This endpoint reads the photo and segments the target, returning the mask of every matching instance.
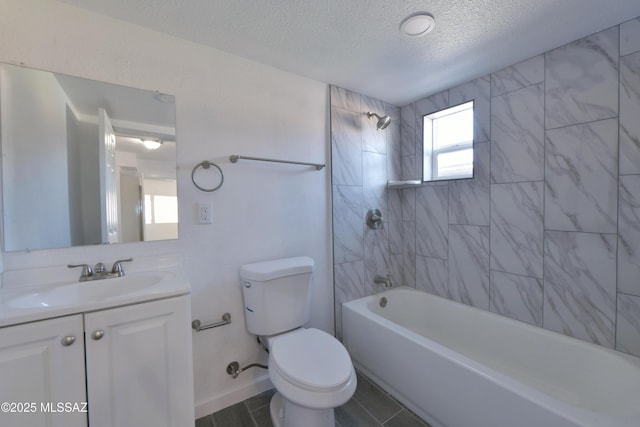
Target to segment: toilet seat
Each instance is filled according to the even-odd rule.
[[[348,353],[341,343],[332,336],[320,330],[312,329],[300,329],[273,338],[270,343],[269,374],[272,382],[276,388],[286,398],[301,405],[318,408],[326,408],[338,406],[347,402],[355,390],[356,382],[355,372]]]
[[[333,391],[341,389],[350,378],[352,366],[348,353],[339,341],[327,333],[317,329],[302,329],[291,333],[283,335],[273,342],[271,348],[271,361],[270,368],[277,370],[282,377],[291,383],[306,390],[313,391]]]

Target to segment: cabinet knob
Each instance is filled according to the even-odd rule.
[[[66,347],[67,346],[68,346],[72,345],[75,341],[76,340],[75,336],[70,335],[63,338],[62,337],[61,344]]]
[[[102,330],[97,330],[93,332],[91,336],[93,340],[100,340],[104,335],[104,331]]]

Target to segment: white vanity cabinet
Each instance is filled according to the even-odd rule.
[[[0,402],[35,403],[37,407],[33,413],[0,413],[0,427],[87,427],[116,427],[135,426],[176,427],[193,426],[194,413],[189,295],[175,297],[0,328]],[[43,412],[41,405],[48,402],[88,403],[88,413]]]
[[[87,414],[83,412],[56,412],[58,402],[86,403],[83,316],[79,314],[59,318],[0,328],[0,402],[3,406],[0,416],[0,427],[79,427],[87,425]]]
[[[91,427],[144,426],[165,427],[193,426],[194,418],[189,297],[182,296],[174,298],[94,312],[85,314],[87,385],[89,405],[89,422]]]

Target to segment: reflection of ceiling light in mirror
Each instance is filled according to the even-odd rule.
[[[431,14],[424,12],[413,14],[404,19],[400,25],[400,29],[403,34],[413,37],[422,36],[432,31],[435,26],[435,19]]]
[[[155,150],[159,148],[162,144],[164,142],[160,140],[140,139],[141,143],[148,149],[151,150]]]

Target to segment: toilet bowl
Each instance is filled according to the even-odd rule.
[[[355,371],[348,353],[342,344],[331,335],[318,329],[301,327],[308,321],[310,304],[310,287],[314,261],[307,257],[298,257],[245,265],[240,270],[247,328],[249,332],[259,336],[269,353],[269,376],[277,392],[273,397],[270,404],[271,418],[275,427],[335,427],[334,408],[347,402],[355,392],[357,381]]]
[[[270,349],[269,362],[269,373],[271,381],[278,393],[284,400],[276,396],[272,398],[271,411],[273,423],[277,426],[333,426],[333,408],[342,405],[348,401],[355,391],[357,382],[355,372],[348,353],[341,343],[332,336],[318,329],[305,329],[301,328],[272,338],[269,342]],[[304,423],[297,417],[304,416]]]

